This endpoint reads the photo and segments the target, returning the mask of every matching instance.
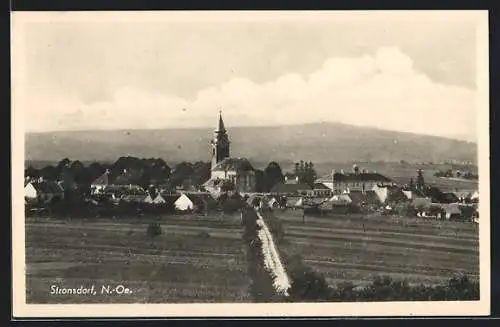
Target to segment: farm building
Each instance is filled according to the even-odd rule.
[[[392,184],[392,180],[382,175],[375,172],[368,172],[365,170],[360,170],[355,164],[352,171],[348,173],[341,170],[340,172],[332,171],[332,173],[324,176],[314,182],[323,184],[333,191],[334,194],[340,194],[346,190],[361,191],[371,190],[374,186]]]

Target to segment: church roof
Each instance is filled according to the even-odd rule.
[[[221,113],[219,113],[219,119],[218,126],[216,130],[216,132],[224,132],[226,131],[225,128]]]
[[[248,159],[244,158],[225,158],[225,159],[219,162],[212,170],[213,171],[250,171],[254,170],[253,166],[251,164]]]

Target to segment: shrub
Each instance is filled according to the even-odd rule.
[[[162,230],[160,225],[157,223],[152,223],[148,225],[147,230],[147,235],[152,238],[154,238],[162,234]]]
[[[203,239],[205,239],[210,238],[210,234],[208,232],[204,231],[203,231],[199,233],[198,236],[199,237]]]

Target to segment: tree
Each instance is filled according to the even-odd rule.
[[[268,164],[264,171],[265,178],[265,182],[266,186],[265,187],[266,191],[270,190],[274,185],[278,183],[282,183],[284,180],[284,176],[282,172],[281,168],[277,162],[273,161]]]
[[[422,191],[424,191],[425,183],[423,175],[423,172],[420,168],[417,172],[417,179],[416,184],[417,190]]]
[[[256,186],[256,192],[264,192],[266,187],[264,171],[260,170],[261,169],[257,169],[255,170]]]
[[[299,163],[297,161],[294,165],[294,173],[297,174],[299,173],[300,169]]]
[[[39,177],[39,171],[31,165],[26,168],[28,169],[25,169],[25,177],[28,177],[35,178]]]
[[[409,181],[409,188],[410,190],[414,190],[414,185],[415,187],[413,177],[411,177]]]
[[[87,168],[88,173],[88,177],[91,183],[105,172],[105,169],[100,163],[96,162],[92,162]]]

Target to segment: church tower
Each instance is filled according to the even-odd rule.
[[[218,163],[226,158],[229,158],[229,146],[230,144],[227,132],[224,126],[224,123],[222,117],[221,112],[219,112],[219,120],[217,129],[214,132],[214,137],[211,142],[212,148],[212,159],[211,168],[213,169]]]

